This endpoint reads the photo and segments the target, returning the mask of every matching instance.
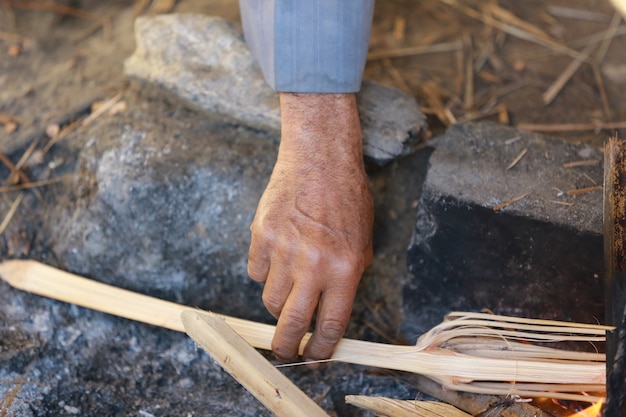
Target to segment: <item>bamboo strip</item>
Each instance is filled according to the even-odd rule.
[[[581,329],[587,329],[595,334],[601,334],[607,330],[612,330],[614,327],[604,325],[568,322],[551,320],[526,318],[515,317],[483,313],[467,312],[452,312],[447,314],[445,324],[453,320],[468,320],[476,318],[486,320],[515,324],[531,324],[547,326],[563,327],[576,328],[577,331],[581,331]]]
[[[231,375],[271,411],[279,417],[305,416],[318,417],[329,416],[317,404],[251,346],[228,326],[224,320],[217,315],[210,313],[201,313],[195,310],[186,310],[181,313],[181,320],[188,335],[201,346]]]
[[[568,385],[564,386],[568,389],[560,392],[558,384],[543,385],[539,383],[539,387],[545,390],[535,389],[533,384],[530,388],[524,389],[517,389],[518,383],[467,383],[455,382],[447,378],[438,378],[434,376],[429,377],[438,382],[446,389],[456,391],[461,391],[476,394],[503,395],[503,396],[518,395],[521,397],[540,397],[572,401],[599,402],[604,400],[604,395],[592,395],[576,393],[571,393],[574,389]],[[593,392],[604,393],[604,389],[596,389],[604,386],[603,384],[595,385],[591,384],[587,385],[579,385],[580,389],[578,392],[584,392],[584,388],[591,388]]]
[[[346,339],[342,339],[330,360],[362,365],[411,372],[433,377],[442,378],[462,384],[474,381],[494,381],[506,384],[517,383],[555,384],[555,391],[559,384],[603,384],[605,380],[605,363],[585,360],[562,362],[559,352],[555,352],[552,360],[543,357],[540,361],[516,357],[514,350],[508,358],[481,357],[460,353],[434,345],[423,344],[422,340],[417,346],[397,346]],[[179,331],[185,331],[179,317],[181,312],[189,307],[124,290],[74,275],[34,261],[13,260],[0,263],[0,276],[14,287],[37,294],[115,315]],[[269,350],[275,330],[273,326],[225,316],[220,316],[251,345],[257,348]],[[548,322],[558,327],[571,327],[572,332],[582,330],[568,323]],[[299,347],[301,352],[311,334],[307,334]],[[522,324],[524,319],[507,319],[511,322]],[[581,325],[584,332],[595,326]],[[472,388],[466,385],[458,385],[461,389]],[[546,395],[539,391],[532,395]],[[467,336],[475,329],[468,329]],[[528,322],[537,323],[534,319]],[[485,340],[479,337],[478,342]],[[465,319],[457,319],[462,323]]]
[[[390,417],[472,417],[471,415],[462,411],[451,405],[439,402],[429,401],[400,400],[383,397],[375,397],[356,395],[347,395],[345,398],[346,403]]]

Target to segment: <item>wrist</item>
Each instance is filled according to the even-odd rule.
[[[297,142],[298,147],[305,145],[310,140],[312,146],[348,147],[353,148],[357,147],[362,153],[362,136],[355,94],[342,94],[288,93],[280,92],[281,121],[281,144],[288,147],[289,142]]]

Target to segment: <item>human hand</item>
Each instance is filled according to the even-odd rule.
[[[303,352],[304,360],[328,359],[346,330],[360,277],[372,258],[373,203],[364,168],[361,131],[354,94],[302,94],[280,93],[282,123],[281,140],[277,161],[267,187],[259,203],[251,229],[252,234],[248,266],[248,273],[253,280],[264,283],[263,302],[270,313],[279,320],[271,347],[277,358],[284,361],[297,358],[299,344],[310,325],[316,309],[317,315],[315,329]]]

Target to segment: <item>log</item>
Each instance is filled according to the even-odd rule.
[[[608,417],[626,417],[626,263],[626,222],[624,218],[626,211],[626,143],[615,138],[610,138],[605,147],[604,184],[604,221],[605,291],[605,308],[606,320],[609,324],[617,326],[616,330],[607,333],[607,350],[606,354],[607,378],[607,398],[603,410],[603,414]]]
[[[316,417],[329,417],[317,404],[243,339],[227,325],[223,318],[211,313],[201,313],[195,310],[186,310],[181,313],[181,320],[188,335],[205,350],[232,376],[270,410],[279,417],[307,416]]]

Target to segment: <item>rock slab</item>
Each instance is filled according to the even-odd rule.
[[[244,42],[241,32],[230,23],[220,18],[190,14],[173,14],[138,18],[135,25],[136,49],[133,55],[126,60],[124,68],[126,76],[148,85],[158,87],[189,106],[223,118],[233,119],[247,126],[276,133],[280,132],[280,116],[278,96],[265,82],[259,67]],[[364,153],[369,160],[382,165],[407,152],[414,141],[425,127],[425,118],[414,99],[394,88],[386,87],[370,81],[364,81],[361,91],[357,94],[357,98],[364,139]]]
[[[455,125],[436,140],[420,202],[415,230],[409,250],[409,270],[415,279],[404,290],[408,320],[417,319],[424,311],[475,310],[487,308],[504,314],[592,322],[603,318],[602,213],[602,151],[585,145],[572,145],[563,141],[492,124]],[[499,205],[508,201],[512,203],[499,209]]]

